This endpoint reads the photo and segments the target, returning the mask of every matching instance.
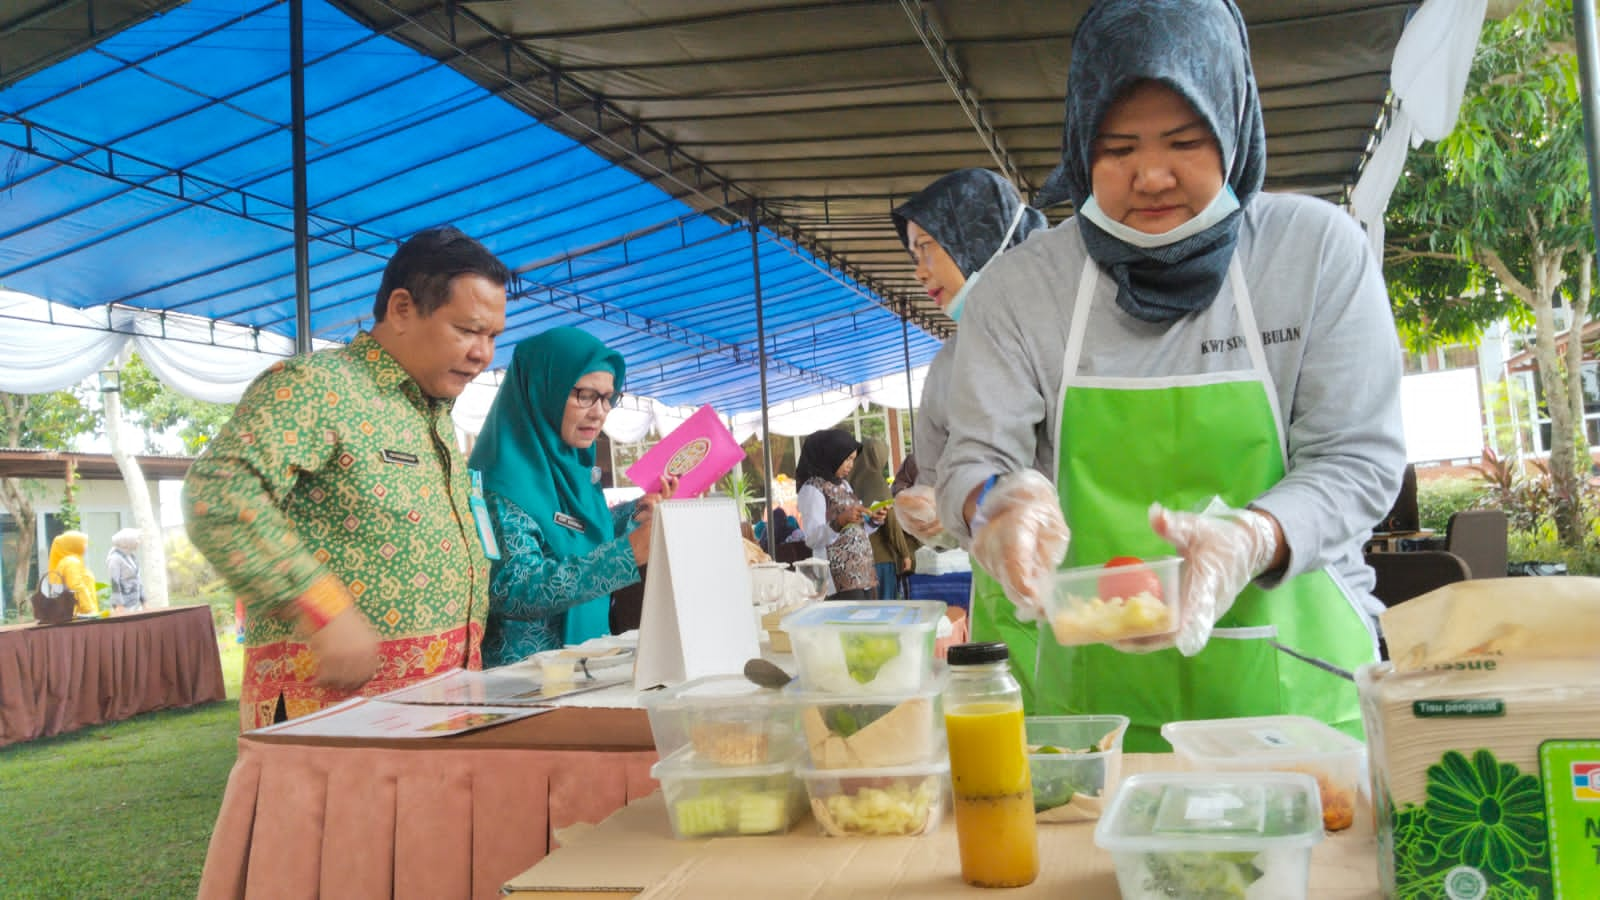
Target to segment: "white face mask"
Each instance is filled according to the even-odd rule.
[[[1149,249],[1167,246],[1202,232],[1219,222],[1239,208],[1239,203],[1230,186],[1224,185],[1210,203],[1195,217],[1164,233],[1152,234],[1140,231],[1110,218],[1099,206],[1092,193],[1080,211],[1082,215],[1112,237],[1134,246]]]
[[[1028,207],[1024,204],[1019,206],[997,249],[985,263],[966,280],[945,311],[951,320],[959,322],[967,296],[980,278],[984,269],[1003,253],[1027,211]]]

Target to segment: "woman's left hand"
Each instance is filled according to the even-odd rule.
[[[888,512],[888,508],[884,507],[870,513],[870,519],[875,526],[881,526],[886,519]]]
[[[1179,629],[1172,635],[1114,643],[1115,648],[1128,652],[1146,652],[1175,645],[1184,656],[1193,656],[1204,648],[1217,621],[1228,612],[1240,592],[1255,578],[1281,564],[1284,551],[1280,525],[1269,514],[1253,509],[1231,509],[1219,503],[1203,513],[1176,512],[1153,503],[1148,514],[1155,533],[1172,544],[1185,563],[1181,579]]]
[[[658,491],[645,494],[637,502],[633,518],[639,521],[644,521],[652,515],[655,505],[660,501],[670,499],[676,491],[679,481],[677,476],[664,474],[661,479],[661,486]]]

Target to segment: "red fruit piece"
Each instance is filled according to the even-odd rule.
[[[1162,587],[1158,575],[1147,567],[1143,560],[1136,557],[1121,556],[1110,559],[1105,565],[1105,569],[1122,571],[1109,571],[1099,578],[1097,588],[1101,600],[1110,600],[1114,598],[1129,599],[1147,592],[1159,600],[1162,596]]]

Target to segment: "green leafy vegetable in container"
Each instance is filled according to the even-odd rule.
[[[899,634],[847,633],[841,638],[847,669],[851,678],[861,685],[872,681],[884,665],[899,655],[901,651]]]

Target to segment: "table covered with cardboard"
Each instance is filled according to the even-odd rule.
[[[506,894],[526,900],[570,900],[608,896],[674,900],[756,897],[767,900],[877,900],[998,896],[1114,900],[1119,896],[1110,854],[1093,845],[1093,822],[1039,826],[1041,872],[1033,885],[993,892],[968,886],[961,881],[954,821],[947,816],[936,833],[921,837],[834,838],[822,836],[811,818],[803,818],[784,836],[674,840],[660,793],[633,802],[597,826],[576,826],[557,835],[561,848],[505,885]],[[1379,896],[1375,841],[1369,832],[1331,834],[1313,850],[1309,897],[1333,900],[1365,900]],[[1176,758],[1168,754],[1131,754],[1124,757],[1123,774],[1177,768]]]

